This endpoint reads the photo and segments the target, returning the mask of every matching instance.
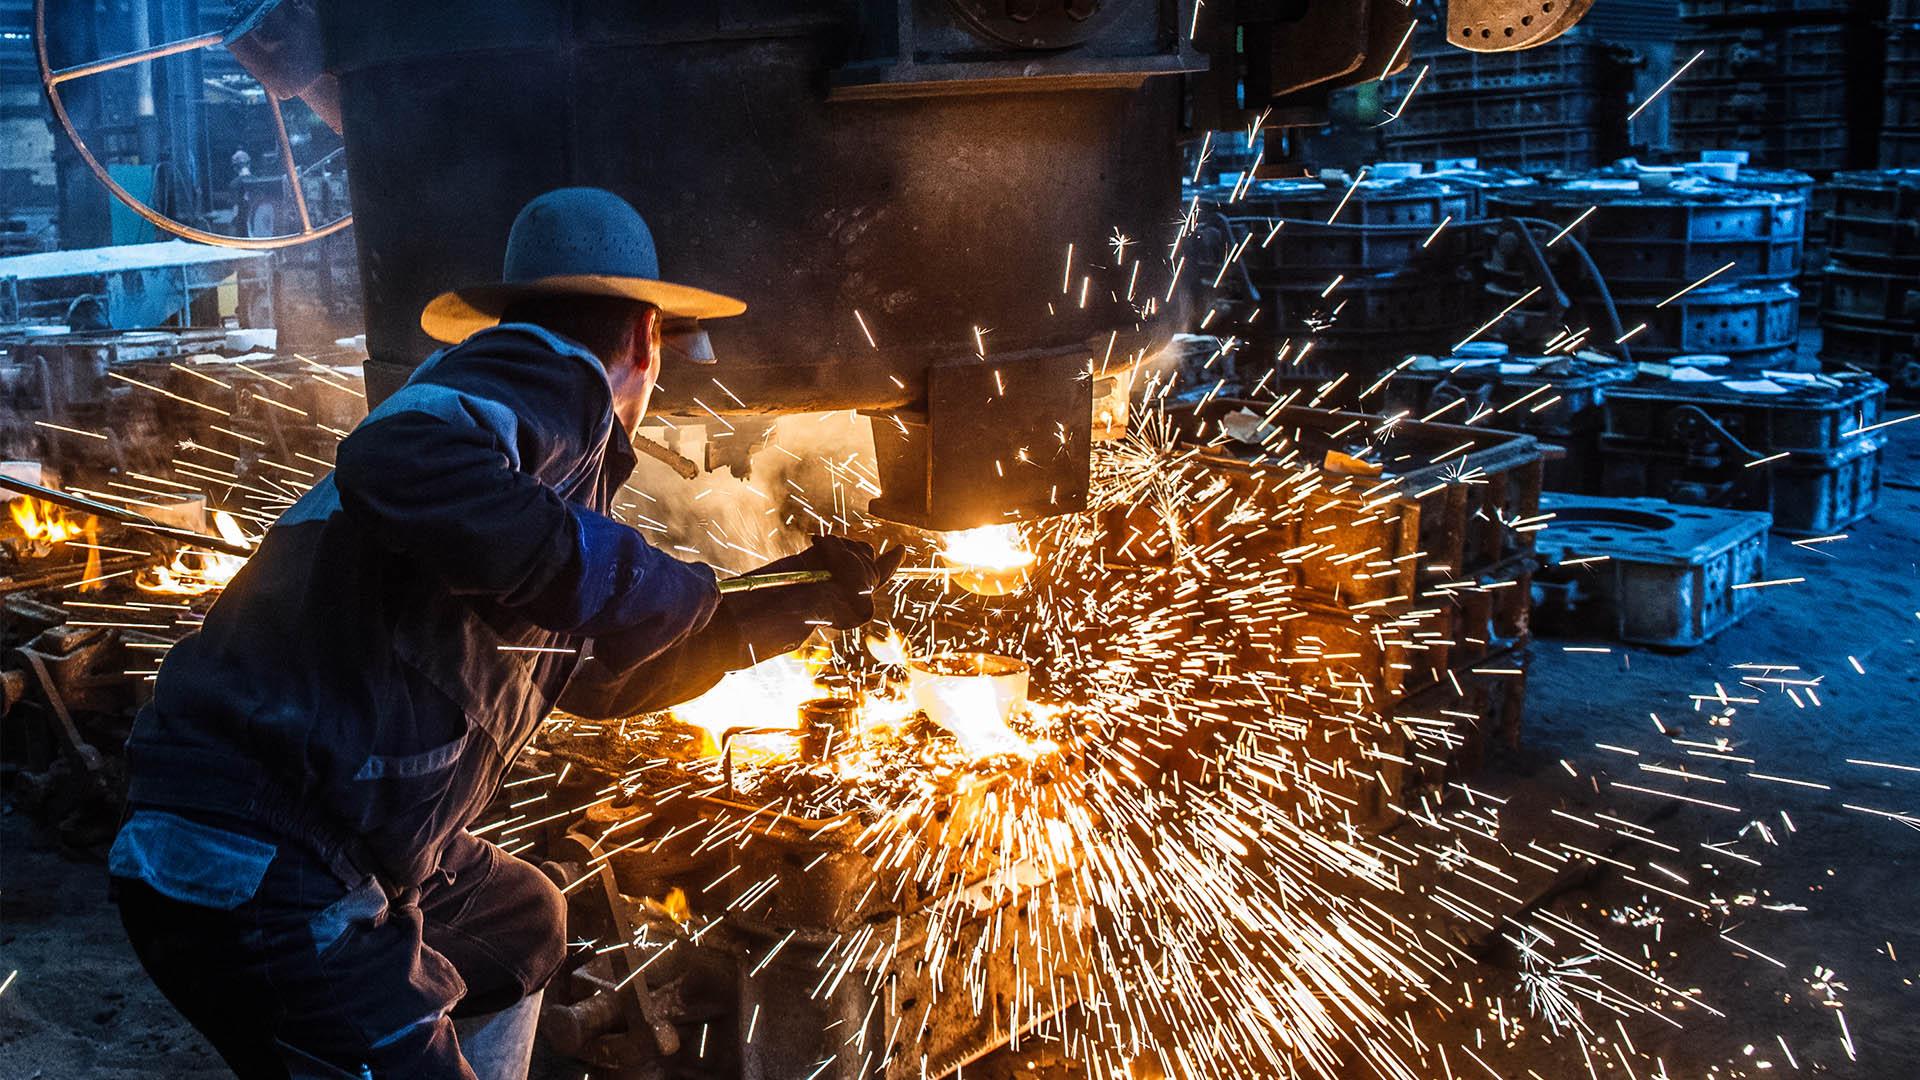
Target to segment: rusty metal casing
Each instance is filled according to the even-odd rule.
[[[1052,382],[1084,379],[1090,361],[1136,356],[1167,339],[1185,312],[1167,252],[1179,217],[1178,85],[1149,76],[1199,65],[1184,43],[1183,3],[1125,0],[1094,4],[1084,36],[1062,21],[1040,49],[1021,46],[977,6],[921,0],[851,4],[757,0],[724,4],[380,3],[332,0],[320,12],[329,70],[339,79],[366,302],[369,396],[376,403],[434,348],[416,322],[424,302],[444,288],[495,279],[511,218],[531,196],[567,184],[601,185],[629,199],[649,221],[663,255],[663,275],[747,298],[747,315],[710,324],[718,367],[665,373],[655,410],[705,418],[706,410],[771,413],[851,408],[924,411],[930,368],[1040,352],[1053,358]],[[1047,500],[1055,486],[1085,486],[1084,451],[1062,459],[1049,483],[990,492],[1015,517],[1077,509]],[[984,429],[967,438],[968,454],[1013,460],[1019,430]],[[1085,408],[1075,394],[1037,395],[1032,409]],[[1084,430],[1088,418],[1061,413],[1048,419]],[[1122,261],[1112,257],[1114,237],[1129,238]],[[932,491],[936,505],[968,493]]]

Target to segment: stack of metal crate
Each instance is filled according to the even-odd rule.
[[[1875,508],[1882,482],[1881,459],[1887,436],[1878,430],[1887,389],[1879,380],[1863,375],[1774,375],[1758,380],[1647,381],[1634,386],[1609,389],[1604,399],[1605,429],[1601,438],[1605,495],[1661,498],[1680,503],[1770,512],[1773,531],[1790,536],[1822,536],[1843,528]]]
[[[1879,136],[1880,164],[1886,168],[1920,168],[1920,0],[1889,0],[1884,75],[1883,126]]]
[[[1749,371],[1792,366],[1799,331],[1799,296],[1792,284],[1799,273],[1806,212],[1805,177],[1777,176],[1771,187],[1667,170],[1612,169],[1488,196],[1489,215],[1560,226],[1591,256],[1582,274],[1563,269],[1558,284],[1587,317],[1596,346],[1608,347],[1603,331],[1617,314],[1621,337],[1637,360],[1665,360],[1696,354],[1720,356]],[[1547,250],[1538,261],[1515,258],[1494,262],[1492,288],[1518,299],[1533,285],[1543,285],[1528,268],[1558,253]]]
[[[1226,487],[1192,523],[1194,539],[1247,581],[1289,581],[1288,614],[1267,627],[1248,628],[1229,598],[1204,607],[1204,618],[1222,634],[1221,653],[1252,667],[1286,664],[1300,700],[1314,703],[1303,736],[1318,760],[1351,777],[1349,818],[1361,828],[1392,824],[1423,793],[1475,769],[1489,742],[1517,738],[1528,668],[1536,532],[1541,528],[1542,448],[1529,434],[1277,405],[1267,401],[1217,399],[1174,418],[1197,457]],[[1234,416],[1269,436],[1260,446],[1239,441]],[[1363,476],[1332,461],[1376,460],[1381,471]],[[1274,454],[1327,465],[1280,465]]]
[[[1332,171],[1317,177],[1214,184],[1199,195],[1204,227],[1220,228],[1219,242],[1199,245],[1199,273],[1225,290],[1237,290],[1252,326],[1243,329],[1252,345],[1239,356],[1242,375],[1274,366],[1273,375],[1322,378],[1349,371],[1354,379],[1379,371],[1409,353],[1430,350],[1434,341],[1466,334],[1478,312],[1471,276],[1463,269],[1470,233],[1450,226],[1476,217],[1490,174],[1474,173],[1471,181],[1421,175],[1418,166],[1381,164],[1350,176]],[[1222,255],[1235,256],[1223,269]]]
[[[1821,359],[1829,369],[1864,371],[1877,375],[1903,397],[1920,396],[1920,169],[1842,172],[1829,183],[1835,206],[1829,218],[1829,255],[1821,306],[1823,337]]]
[[[1596,87],[1602,47],[1578,29],[1540,47],[1517,52],[1473,53],[1448,45],[1442,27],[1424,20],[1415,32],[1411,62],[1405,71],[1378,84],[1381,109],[1395,117],[1378,129],[1382,154],[1415,160],[1472,157],[1485,166],[1534,171],[1587,168],[1596,162],[1603,109]]]
[[[1680,12],[1687,29],[1676,43],[1680,56],[1702,55],[1671,90],[1670,118],[1674,146],[1688,150],[1747,149],[1758,164],[1820,172],[1850,165],[1850,104],[1858,94],[1849,79],[1849,43],[1857,31],[1852,0],[1682,0]]]

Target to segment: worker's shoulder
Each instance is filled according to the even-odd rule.
[[[422,365],[422,369],[447,364],[484,364],[497,361],[509,361],[519,365],[531,360],[553,361],[544,365],[527,365],[527,374],[536,377],[547,375],[557,378],[579,378],[586,374],[603,383],[607,380],[605,368],[597,356],[583,345],[546,328],[531,323],[506,323],[484,329],[433,355]]]
[[[414,371],[407,384],[373,409],[361,427],[378,427],[388,420],[425,415],[453,425],[479,425],[512,442],[531,438],[552,448],[600,445],[613,423],[611,390],[599,362],[579,346],[537,328],[514,325],[479,332],[462,342],[433,354]]]
[[[582,346],[544,328],[529,324],[505,324],[478,332],[429,358],[416,372],[413,381],[454,385],[467,389],[491,389],[499,393],[552,399],[559,404],[611,407],[611,393],[604,367],[594,354]]]

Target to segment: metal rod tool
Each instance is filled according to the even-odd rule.
[[[744,575],[719,581],[717,585],[718,591],[723,594],[752,591],[795,584],[819,583],[831,580],[831,572],[822,570],[807,570],[753,575]]]
[[[63,492],[13,477],[0,474],[0,486],[64,507],[107,519],[132,528],[165,536],[197,546],[209,548],[229,554],[246,557],[254,553],[254,548],[217,537],[163,524],[141,514],[82,496]]]

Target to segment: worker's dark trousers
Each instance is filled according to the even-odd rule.
[[[496,1012],[541,989],[565,958],[564,899],[544,874],[490,844],[460,833],[439,874],[413,898],[390,902],[373,880],[349,890],[317,859],[291,844],[282,844],[254,898],[227,912],[174,901],[140,882],[116,878],[115,893],[128,934],[143,965],[170,1002],[206,1037],[243,1080],[322,1077],[469,1078],[450,1020]]]

